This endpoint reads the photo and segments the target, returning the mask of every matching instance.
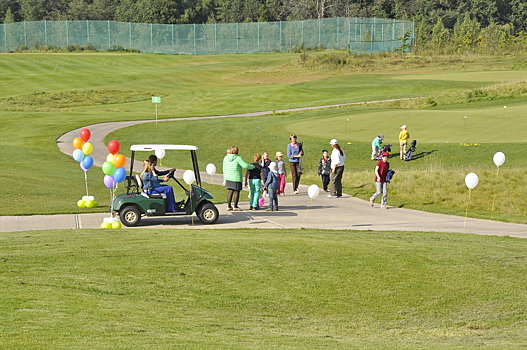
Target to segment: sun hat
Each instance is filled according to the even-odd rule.
[[[402,129],[406,129],[406,125],[402,125],[401,127]]]
[[[379,137],[383,139],[384,139],[384,135],[382,134],[380,134]]]
[[[276,151],[275,157],[283,156],[283,153],[279,151],[277,153]]]
[[[339,143],[338,142],[336,139],[332,139],[329,144],[331,145],[335,145]]]
[[[389,158],[390,156],[388,152],[384,152],[383,151],[382,156],[385,156]]]

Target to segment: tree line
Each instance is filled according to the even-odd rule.
[[[416,25],[414,49],[439,51],[445,53],[454,52],[477,51],[482,48],[499,51],[506,47],[524,46],[527,41],[527,2],[522,0],[314,0],[61,0],[0,0],[0,18],[5,23],[25,21],[58,20],[110,20],[122,22],[172,24],[255,22],[286,21],[338,17],[370,17],[406,20],[414,21]]]

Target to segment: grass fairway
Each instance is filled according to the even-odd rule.
[[[489,84],[526,79],[525,57],[465,57],[454,60],[433,62],[427,58],[392,59],[388,57],[366,58],[376,67],[348,71],[313,69],[298,65],[299,54],[263,54],[196,56],[178,56],[107,53],[81,54],[28,54],[4,54],[0,63],[0,108],[2,112],[0,158],[9,160],[0,165],[3,187],[2,199],[9,198],[8,205],[3,205],[0,215],[16,215],[70,213],[87,210],[77,208],[76,203],[86,192],[83,172],[70,156],[59,153],[55,141],[61,134],[76,128],[109,121],[155,119],[155,108],[151,101],[151,95],[162,96],[158,118],[231,114],[340,103],[433,95],[483,87]],[[370,191],[371,163],[367,161],[369,143],[379,132],[388,135],[387,142],[395,142],[400,125],[407,124],[425,157],[399,169],[397,177],[401,184],[424,174],[431,177],[435,173],[460,185],[453,188],[460,197],[444,198],[441,184],[437,193],[423,192],[420,187],[411,186],[415,192],[395,190],[391,195],[391,204],[454,214],[464,213],[466,202],[462,179],[465,171],[493,171],[489,159],[495,151],[503,151],[508,156],[502,172],[505,179],[507,171],[521,171],[521,143],[525,142],[525,101],[520,98],[416,110],[374,106],[220,121],[150,124],[111,135],[125,146],[140,142],[191,143],[200,147],[200,164],[212,162],[220,168],[225,149],[235,143],[240,146],[246,160],[255,152],[284,150],[290,132],[298,133],[308,148],[306,183],[318,182],[314,169],[321,150],[333,137],[352,143],[346,149],[350,159],[345,181],[346,192],[365,197]],[[478,205],[476,216],[524,222],[526,208],[515,199],[524,197],[521,173],[511,173],[505,209],[500,210],[499,196],[495,212],[489,202]],[[105,211],[111,198],[103,183],[103,172],[95,167],[88,172],[89,194],[95,196],[101,206],[95,210]],[[484,143],[484,155],[474,156],[473,150],[458,143]],[[485,196],[495,196],[496,188],[492,187]],[[183,169],[186,165],[178,159],[175,166]],[[429,183],[432,179],[426,178],[418,183]],[[454,169],[460,173],[443,174]],[[463,129],[466,114],[467,130]],[[491,147],[496,141],[501,146]],[[326,55],[322,52],[309,55]]]
[[[527,341],[525,317],[527,240],[459,234],[298,230],[211,230],[122,230],[110,232],[101,230],[50,231],[4,234],[0,238],[0,280],[2,288],[0,299],[0,341],[3,349],[146,349],[352,349],[521,349]]]

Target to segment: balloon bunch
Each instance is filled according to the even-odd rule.
[[[88,190],[87,173],[89,169],[93,166],[94,162],[93,158],[89,155],[93,152],[93,145],[87,141],[91,138],[91,133],[89,129],[85,128],[80,131],[80,137],[75,138],[72,143],[74,148],[72,155],[75,160],[80,163],[80,167],[84,172],[85,181],[86,189],[86,196],[83,196],[82,199],[77,202],[78,207],[84,207],[88,208],[97,207],[98,203],[94,200],[93,196],[89,196]]]
[[[118,153],[120,149],[120,145],[118,141],[113,140],[109,142],[108,147],[109,153],[105,161],[102,166],[102,170],[105,175],[103,181],[106,187],[110,189],[114,189],[117,185],[125,180],[126,176],[126,171],[124,167],[126,163],[126,157],[123,155]]]
[[[122,226],[118,219],[113,217],[108,217],[110,218],[105,218],[104,217],[103,222],[100,227],[103,229],[118,229],[122,227]]]

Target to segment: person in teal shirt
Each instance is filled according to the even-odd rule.
[[[384,140],[384,136],[383,134],[379,134],[372,142],[372,151],[371,160],[376,160],[377,155],[379,154],[382,148],[382,144]]]

